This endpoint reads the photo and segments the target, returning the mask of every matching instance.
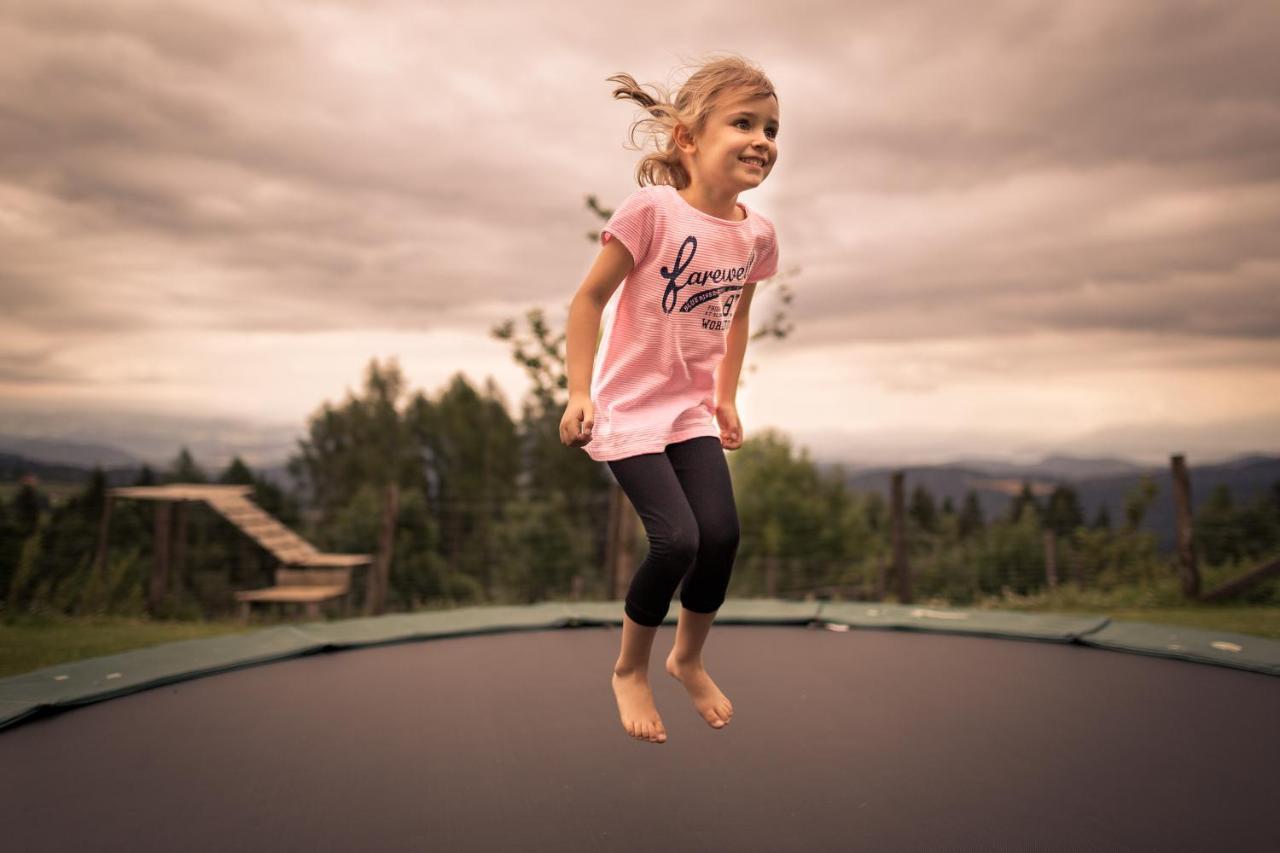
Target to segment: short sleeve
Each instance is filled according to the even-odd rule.
[[[652,194],[642,187],[629,195],[614,212],[600,233],[601,246],[607,244],[609,236],[615,237],[622,242],[632,256],[634,266],[639,266],[648,253],[652,238],[654,222],[654,200]]]
[[[764,245],[757,257],[754,265],[748,275],[748,283],[753,283],[770,277],[776,274],[778,262],[778,249],[776,236],[771,223],[765,240]]]

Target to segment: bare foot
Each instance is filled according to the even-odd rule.
[[[699,714],[714,728],[723,728],[733,717],[733,705],[706,672],[700,662],[679,662],[673,657],[668,657],[666,664],[667,671],[681,682],[689,693]]]
[[[646,674],[638,672],[620,673],[615,670],[612,679],[612,685],[616,698],[623,727],[635,738],[662,744],[666,739],[666,731],[657,710]]]

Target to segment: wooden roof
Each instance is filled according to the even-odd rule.
[[[248,485],[218,485],[187,483],[177,483],[153,486],[118,487],[109,489],[109,495],[131,498],[153,500],[206,500],[224,497],[247,495],[253,491],[253,487]]]

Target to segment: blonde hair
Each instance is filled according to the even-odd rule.
[[[759,68],[736,54],[719,57],[702,63],[679,89],[674,98],[664,89],[651,84],[658,97],[651,97],[629,74],[621,73],[606,79],[621,85],[612,92],[614,98],[633,101],[646,108],[652,117],[637,120],[630,128],[629,139],[634,148],[636,130],[643,127],[656,142],[656,151],[645,155],[638,164],[636,174],[638,184],[669,184],[680,190],[687,187],[691,179],[683,163],[674,136],[676,124],[684,125],[695,138],[702,133],[712,112],[731,96],[738,95],[744,98],[777,97],[771,82]]]

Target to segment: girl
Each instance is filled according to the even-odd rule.
[[[570,398],[559,428],[564,445],[583,448],[592,459],[605,462],[643,521],[650,548],[633,578],[625,600],[621,651],[613,670],[612,683],[623,727],[635,738],[661,744],[667,737],[648,682],[649,654],[657,628],[665,620],[676,587],[683,580],[675,646],[666,660],[666,670],[685,685],[697,710],[714,729],[727,725],[734,708],[703,668],[701,649],[727,588],[739,538],[739,523],[724,451],[741,447],[742,429],[734,400],[748,336],[748,311],[757,282],[776,273],[778,251],[772,221],[736,200],[740,192],[761,185],[777,160],[778,98],[764,74],[737,56],[708,61],[689,77],[673,100],[651,98],[625,73],[607,79],[620,84],[613,95],[646,106],[660,141],[658,152],[644,157],[637,170],[638,189],[624,200],[601,231],[602,249],[571,303],[567,336],[567,364]],[[591,352],[604,314],[610,308],[594,363]]]

